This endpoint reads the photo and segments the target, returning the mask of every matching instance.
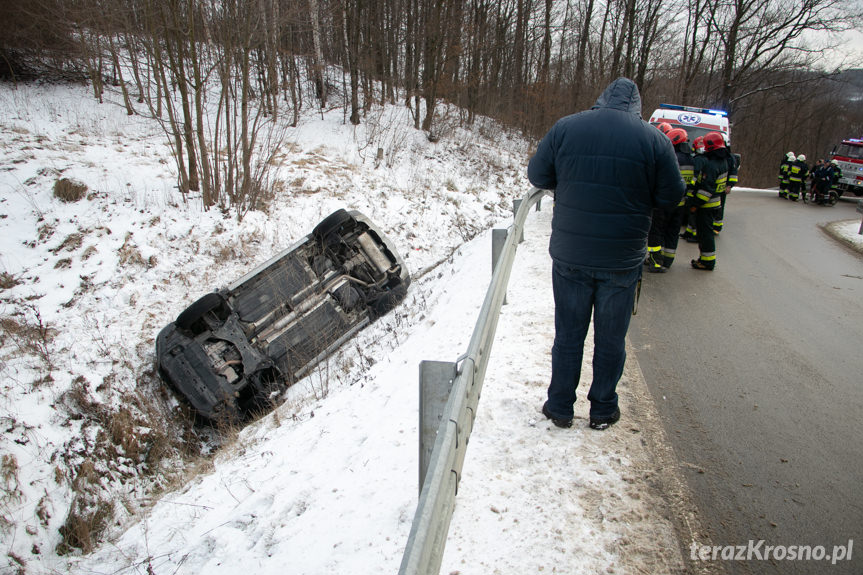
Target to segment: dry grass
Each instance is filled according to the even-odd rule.
[[[63,251],[72,252],[80,248],[83,242],[83,240],[87,231],[83,232],[76,232],[69,235],[55,248],[50,251],[56,255]]]
[[[115,507],[113,502],[102,500],[90,501],[85,497],[78,495],[73,501],[65,522],[59,529],[62,539],[61,543],[57,545],[56,552],[60,555],[66,555],[76,548],[86,553],[93,551],[99,540],[99,536],[111,521],[114,515]]]
[[[0,504],[6,505],[20,501],[22,494],[20,488],[19,478],[18,474],[19,470],[19,466],[17,460],[13,454],[4,454],[0,460]]]
[[[145,259],[137,247],[132,241],[132,233],[128,232],[125,237],[123,245],[118,250],[120,265],[124,266],[137,265],[149,269],[155,266],[158,262],[156,256],[151,256]]]
[[[11,343],[20,356],[34,356],[40,359],[44,367],[50,372],[53,368],[53,361],[51,347],[55,333],[43,320],[39,308],[28,302],[20,302],[20,309],[10,315],[0,316],[0,343]]]
[[[85,184],[66,178],[61,178],[55,182],[53,189],[54,196],[64,202],[76,202],[85,197],[88,189]]]
[[[114,516],[126,512],[133,513],[136,507],[130,501],[119,507],[116,503],[116,485],[125,483],[133,473],[146,486],[143,493],[154,495],[179,484],[180,477],[188,477],[188,469],[199,467],[193,463],[200,457],[202,440],[187,417],[168,411],[160,393],[163,388],[151,369],[137,376],[132,392],[122,390],[112,374],[96,387],[100,397],[122,395],[123,401],[100,402],[91,391],[93,384],[81,375],[74,378],[66,392],[60,396],[58,403],[67,412],[70,419],[80,421],[81,431],[76,441],[68,443],[62,457],[69,471],[57,470],[56,481],[67,483],[73,496],[73,502],[60,530],[62,540],[56,550],[58,554],[66,554],[77,548],[86,553],[94,548],[114,521]],[[138,472],[129,471],[133,466]]]
[[[0,273],[0,289],[7,290],[21,284],[21,280],[12,274],[4,271]]]

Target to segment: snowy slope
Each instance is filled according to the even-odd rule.
[[[115,93],[99,106],[84,86],[1,86],[0,91],[0,390],[0,541],[4,550],[0,573],[376,573],[397,571],[417,502],[417,379],[420,360],[455,361],[465,350],[490,277],[490,228],[507,226],[513,200],[525,194],[529,145],[488,122],[430,144],[401,107],[376,108],[359,128],[343,124],[342,111],[310,115],[288,133],[275,174],[279,186],[266,211],[244,215],[201,210],[200,198],[176,192],[173,159],[158,124],[141,116],[127,116]],[[573,430],[554,429],[538,412],[545,392],[553,327],[547,238],[551,208],[546,199],[541,212],[531,214],[514,269],[461,482],[442,573],[679,573],[680,559],[668,507],[656,490],[680,497],[666,472],[661,431],[636,363],[630,361],[620,387],[625,421],[604,434],[585,430],[587,408],[582,400]],[[190,427],[181,405],[152,372],[155,334],[197,297],[234,279],[303,236],[323,217],[340,207],[362,210],[395,241],[415,278],[404,304],[364,331],[287,393],[283,405],[264,419],[219,438]],[[68,204],[54,197],[51,190],[59,177],[74,178],[88,186],[86,198]],[[72,530],[93,553],[60,544]],[[375,166],[376,148],[383,147],[387,161]]]
[[[127,116],[113,93],[99,106],[85,86],[0,85],[0,315],[3,339],[0,353],[0,416],[5,432],[0,440],[0,532],[7,568],[26,572],[65,571],[64,560],[99,542],[94,535],[103,527],[113,534],[167,490],[180,486],[213,463],[205,454],[215,441],[189,427],[180,406],[152,372],[155,334],[195,298],[234,279],[306,234],[322,218],[340,207],[360,209],[395,241],[420,287],[423,274],[448,257],[462,243],[509,215],[513,197],[527,186],[523,175],[528,145],[489,123],[472,132],[455,129],[452,138],[433,144],[412,128],[407,110],[398,107],[374,110],[362,127],[344,126],[340,111],[305,118],[298,129],[288,128],[275,175],[277,191],[266,212],[250,212],[239,222],[235,214],[201,210],[200,198],[176,192],[172,155],[158,124],[141,116]],[[435,295],[416,292],[400,312],[363,337],[371,338],[367,344],[346,346],[344,357],[334,358],[291,392],[287,405],[287,418],[309,419],[309,404],[366,380],[369,367],[384,360],[406,327],[420,321]],[[62,202],[51,191],[61,176],[87,185],[86,197],[76,202]],[[376,168],[372,156],[377,147],[385,148],[387,161]]]

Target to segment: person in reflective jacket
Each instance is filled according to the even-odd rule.
[[[695,208],[693,204],[693,198],[695,191],[695,178],[691,183],[687,181],[687,189],[685,202],[688,209],[685,215],[685,231],[679,236],[691,243],[697,243],[697,234],[695,216]],[[692,159],[694,178],[700,174],[700,167],[705,163],[704,155],[705,151],[704,146],[704,136],[699,136],[694,139],[692,143]]]
[[[649,232],[647,245],[648,255],[645,261],[645,270],[652,273],[664,273],[670,268],[675,259],[681,226],[689,213],[685,206],[686,195],[673,210],[668,211],[657,208],[653,210],[651,227]],[[674,148],[681,175],[686,185],[687,192],[694,190],[695,182],[695,160],[688,142],[688,134],[683,128],[675,128],[666,133]]]
[[[560,118],[543,138],[528,165],[528,180],[538,188],[556,190],[549,251],[552,259],[552,282],[555,305],[555,336],[551,355],[552,369],[551,380],[542,413],[559,427],[571,427],[587,331],[593,317],[594,335],[593,380],[589,392],[591,429],[605,429],[620,419],[616,387],[625,363],[625,337],[633,310],[645,256],[651,210],[655,207],[671,210],[678,205],[685,188],[670,139],[641,118],[641,98],[635,83],[624,77],[611,82],[591,109]]]
[[[778,176],[779,178],[779,190],[778,197],[788,200],[789,174],[791,164],[795,161],[796,157],[792,151],[789,151],[780,163]]]
[[[793,201],[798,201],[800,194],[804,187],[804,183],[809,175],[809,168],[804,154],[800,154],[795,161],[791,163],[789,170],[789,177],[788,198]]]
[[[721,203],[712,226],[714,234],[719,235],[724,227],[724,210],[727,196],[738,181],[738,174],[740,162],[740,155],[732,153],[730,145],[726,139],[726,148],[728,152],[726,160],[728,164],[728,172],[727,187],[725,191],[721,196]]]
[[[692,200],[695,208],[697,235],[700,253],[699,258],[691,260],[692,267],[701,270],[714,270],[716,263],[716,256],[715,235],[713,231],[713,223],[717,218],[723,194],[726,192],[729,167],[728,159],[729,154],[722,136],[719,132],[710,132],[704,136],[705,156],[706,160],[701,167],[697,178],[697,187]]]

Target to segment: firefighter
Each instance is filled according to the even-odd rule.
[[[712,227],[714,235],[719,235],[723,229],[724,223],[724,211],[727,195],[737,183],[738,179],[739,155],[732,153],[730,145],[726,139],[726,148],[728,151],[727,165],[728,163],[728,181],[726,191],[722,193],[720,206],[718,210],[716,219],[713,223]]]
[[[716,263],[716,255],[715,236],[712,230],[713,223],[717,216],[717,211],[721,204],[721,195],[726,192],[728,177],[728,158],[729,154],[724,139],[719,132],[711,132],[704,136],[705,161],[699,167],[697,178],[696,190],[693,198],[693,203],[696,208],[695,214],[697,235],[700,253],[699,258],[691,260],[691,267],[700,270],[714,270]]]
[[[656,125],[656,126],[662,133],[667,135],[667,134],[672,128],[671,124],[667,122],[662,122]]]
[[[806,158],[804,154],[799,154],[795,161],[790,164],[789,175],[788,198],[793,201],[798,201],[800,193],[809,174],[809,169],[806,163]]]
[[[788,199],[789,173],[791,164],[795,161],[796,157],[792,151],[789,151],[780,163],[779,172],[779,198]]]
[[[692,243],[697,243],[697,231],[696,227],[694,206],[692,200],[695,190],[695,183],[693,180],[693,186],[687,188],[687,195],[686,193],[687,205],[693,209],[685,214],[685,222],[686,224],[685,231],[679,236],[686,241]],[[693,140],[692,160],[694,167],[694,179],[698,176],[701,164],[705,161],[703,155],[705,151],[704,146],[704,136],[699,136]]]
[[[679,231],[687,211],[685,205],[687,196],[683,196],[677,207],[670,211],[654,210],[654,218],[648,236],[648,257],[645,262],[647,271],[654,273],[662,273],[668,270],[674,262],[679,236]],[[694,172],[693,157],[688,142],[688,134],[684,129],[676,128],[669,131],[666,135],[671,141],[674,147],[680,171],[688,191],[694,188]]]
[[[836,193],[837,198],[841,196],[841,192],[839,184],[840,179],[842,176],[842,170],[837,159],[833,159],[830,161],[830,165],[833,175],[831,186],[831,190]]]

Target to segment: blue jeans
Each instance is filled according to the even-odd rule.
[[[555,303],[555,337],[552,349],[552,376],[548,391],[547,409],[555,418],[572,419],[584,350],[584,342],[593,314],[594,330],[593,379],[588,395],[591,418],[605,418],[611,416],[618,407],[617,384],[622,374],[626,358],[625,339],[633,309],[636,287],[642,273],[641,266],[633,270],[615,271],[591,271],[569,266],[555,261],[553,265],[553,291]]]

